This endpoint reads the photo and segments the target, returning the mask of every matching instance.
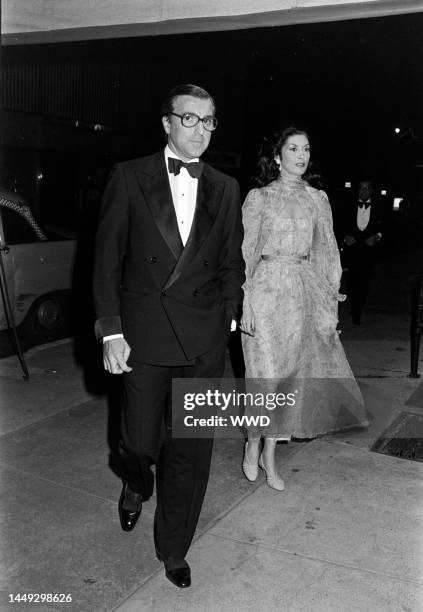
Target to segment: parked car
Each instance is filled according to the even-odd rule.
[[[0,189],[0,255],[2,262],[0,272],[1,284],[0,307],[0,330],[6,330],[10,324],[7,317],[6,300],[9,300],[13,318],[20,336],[26,345],[37,344],[63,336],[66,323],[66,316],[72,284],[73,270],[76,252],[76,240],[64,236],[59,233],[46,231],[37,222],[24,198],[15,193]]]

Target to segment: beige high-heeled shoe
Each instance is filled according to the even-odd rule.
[[[248,441],[246,441],[244,449],[244,457],[242,465],[243,472],[246,478],[251,482],[255,482],[258,476],[258,463],[252,463],[248,462],[246,458],[248,446]]]
[[[268,471],[264,465],[262,455],[262,453],[259,458],[258,463],[259,467],[264,471],[266,477],[266,481],[269,487],[279,491],[283,491],[285,487],[284,481],[280,477],[276,472],[272,473]]]

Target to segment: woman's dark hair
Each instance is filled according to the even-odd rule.
[[[304,135],[309,139],[308,133],[304,130],[292,125],[276,131],[269,137],[264,138],[259,151],[258,158],[258,174],[254,179],[254,183],[259,187],[267,185],[278,177],[280,173],[280,168],[274,158],[281,155],[281,150],[291,136],[300,135]],[[307,169],[302,178],[312,186],[317,188],[321,188],[320,172],[315,164],[310,161]]]
[[[161,105],[161,117],[166,116],[174,110],[173,102],[176,97],[186,95],[202,99],[208,99],[212,102],[214,114],[216,111],[216,105],[212,96],[204,89],[198,86],[191,84],[182,84],[174,87],[170,90]]]

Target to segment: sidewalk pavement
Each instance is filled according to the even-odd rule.
[[[93,612],[117,610],[122,611],[268,612],[272,610],[295,612],[415,612],[423,610],[423,464],[375,453],[368,448],[402,411],[423,414],[422,379],[409,379],[408,315],[383,312],[378,305],[369,309],[363,327],[353,328],[344,310],[341,314],[344,346],[374,421],[369,429],[336,434],[312,441],[277,445],[279,468],[287,489],[278,493],[267,486],[262,474],[254,485],[246,481],[241,472],[243,440],[216,440],[209,485],[195,540],[187,558],[192,568],[192,587],[180,591],[164,578],[163,566],[155,559],[152,528],[155,499],[145,505],[140,521],[132,533],[121,531],[116,507],[122,484],[108,465],[110,433],[115,424],[104,394],[87,392],[86,373],[75,361],[72,342],[62,341],[31,350],[26,354],[31,379],[25,383],[15,356],[0,360],[0,477],[3,491],[0,500],[0,610]],[[72,603],[10,603],[9,593],[70,593]]]
[[[141,520],[132,534],[121,532],[116,508],[121,483],[107,466],[107,406],[104,396],[96,397],[85,392],[83,371],[74,364],[72,343],[64,341],[34,349],[27,354],[31,378],[24,383],[15,357],[0,360],[1,433],[0,468],[3,495],[0,501],[2,554],[0,569],[1,610],[16,610],[17,604],[8,604],[8,593],[70,593],[73,601],[67,604],[25,604],[25,610],[206,611],[276,610],[287,611],[415,611],[423,609],[423,464],[369,452],[372,442],[403,409],[423,413],[423,406],[405,405],[422,382],[406,377],[410,363],[406,341],[346,340],[345,347],[366,400],[376,418],[369,430],[333,435],[312,442],[278,445],[279,469],[287,484],[284,493],[275,492],[266,485],[262,475],[253,486],[241,476],[242,440],[217,440],[209,486],[196,538],[189,552],[193,583],[190,589],[178,590],[165,579],[162,565],[155,559],[152,532],[154,501],[145,505]]]
[[[346,341],[345,346],[350,362],[354,365],[367,406],[371,408],[373,423],[369,429],[329,436],[306,443],[289,443],[295,448],[290,453],[279,457],[279,468],[286,484],[285,492],[280,493],[268,488],[262,476],[259,484],[205,527],[191,548],[188,558],[193,570],[193,587],[187,591],[178,591],[163,579],[161,567],[116,609],[120,612],[151,611],[204,611],[217,612],[277,610],[283,612],[412,612],[423,611],[423,464],[371,452],[369,448],[394,418],[404,410],[423,414],[423,406],[404,405],[422,383],[406,377],[409,366],[408,346],[404,341],[367,341]]]

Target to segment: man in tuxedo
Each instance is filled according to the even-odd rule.
[[[167,146],[156,154],[115,165],[105,191],[96,241],[94,291],[97,317],[96,336],[103,339],[103,362],[107,372],[123,375],[123,395],[120,451],[124,484],[119,502],[119,514],[122,528],[127,531],[134,529],[143,505],[152,495],[154,479],[151,467],[155,464],[157,501],[154,529],[157,557],[164,562],[167,577],[178,587],[188,587],[191,582],[190,570],[185,558],[196,528],[208,480],[213,439],[172,438],[171,425],[172,378],[218,378],[223,376],[226,346],[232,321],[237,318],[245,275],[241,247],[243,236],[239,190],[236,180],[214,169],[199,159],[207,148],[217,123],[213,98],[203,89],[194,85],[181,85],[172,89],[161,108],[162,123],[167,137]]]
[[[359,183],[357,197],[352,204],[347,214],[343,243],[345,263],[348,269],[347,284],[347,292],[351,301],[351,313],[354,324],[361,325],[361,315],[369,290],[378,245],[382,237],[382,223],[380,207],[375,199],[372,185],[370,181],[364,180]]]

